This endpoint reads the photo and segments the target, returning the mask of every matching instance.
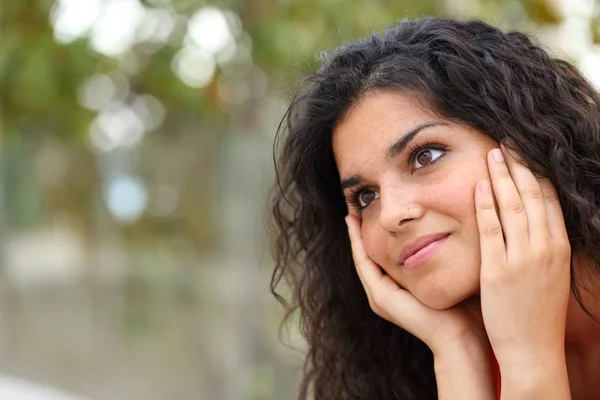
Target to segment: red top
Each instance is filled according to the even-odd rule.
[[[492,365],[495,381],[497,398],[500,399],[501,389],[501,378],[500,374],[499,365],[495,357],[493,355],[492,358]]]

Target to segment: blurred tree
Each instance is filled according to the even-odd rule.
[[[77,95],[80,86],[91,74],[119,69],[119,60],[90,51],[87,35],[66,45],[56,43],[50,17],[57,4],[51,0],[24,0],[20,1],[0,0],[0,24],[2,35],[0,43],[0,99],[3,118],[3,132],[7,138],[17,133],[21,134],[51,136],[67,140],[84,141],[94,113],[80,106]],[[267,0],[245,1],[239,0],[217,1],[193,0],[146,0],[142,2],[148,9],[168,11],[165,15],[177,15],[185,19],[190,18],[197,10],[210,5],[231,10],[239,16],[243,29],[249,34],[254,61],[272,77],[291,77],[296,69],[310,67],[318,51],[332,48],[348,38],[361,36],[372,30],[378,30],[402,17],[411,16],[452,14],[454,1],[443,0],[348,2],[336,0],[286,1]],[[129,52],[145,62],[145,66],[130,78],[134,92],[150,92],[170,107],[169,112],[175,113],[178,120],[189,115],[207,114],[201,117],[222,118],[229,114],[231,109],[222,110],[215,85],[223,71],[218,70],[211,83],[201,90],[186,87],[171,69],[172,60],[183,44],[181,32],[175,32],[168,45],[158,45],[150,40],[136,42]],[[474,0],[469,10],[473,14],[502,21],[517,8],[530,24],[558,24],[562,20],[554,0]],[[590,24],[590,30],[597,37],[599,15],[597,10],[595,17]],[[230,75],[237,71],[227,70]]]

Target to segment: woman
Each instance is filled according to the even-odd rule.
[[[598,94],[570,63],[552,58],[522,32],[506,33],[481,21],[460,22],[441,18],[428,18],[417,21],[402,21],[382,34],[340,47],[322,58],[322,67],[306,80],[287,112],[279,131],[288,130],[277,163],[277,180],[270,203],[276,230],[276,267],[272,282],[273,294],[283,280],[292,288],[289,312],[300,309],[301,329],[309,346],[299,398],[306,399],[311,391],[317,399],[493,399],[500,394],[502,399],[598,399],[600,395],[600,298],[600,101]]]

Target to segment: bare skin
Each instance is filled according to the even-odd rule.
[[[342,181],[350,177],[361,186],[346,189],[346,197],[359,198],[360,209],[351,201],[348,222],[356,267],[373,309],[379,315],[403,327],[428,344],[435,356],[440,398],[460,398],[477,392],[480,399],[495,398],[489,368],[482,368],[489,360],[489,344],[493,347],[502,370],[502,398],[560,399],[571,398],[581,400],[599,397],[598,374],[600,367],[600,327],[585,315],[569,293],[569,247],[561,211],[550,182],[538,179],[502,146],[503,162],[494,161],[491,150],[499,144],[486,136],[467,127],[440,120],[406,97],[390,93],[375,93],[366,96],[335,129],[333,140],[334,153]],[[446,231],[451,234],[438,252],[421,266],[408,270],[398,263],[398,253],[418,236]],[[404,152],[390,157],[390,147],[405,132],[424,125],[421,144],[442,144],[444,151],[420,146],[416,160]],[[485,194],[476,190],[482,179],[491,182],[492,190]],[[585,299],[589,309],[600,316],[599,302]],[[465,352],[465,343],[478,343],[478,351]],[[474,308],[471,298],[480,295],[482,303]],[[446,365],[464,365],[464,374]],[[414,211],[412,220],[407,219],[408,206]]]

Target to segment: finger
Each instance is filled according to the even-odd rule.
[[[360,225],[356,218],[347,215],[346,220],[348,228],[351,244],[354,263],[360,280],[367,295],[368,301],[371,308],[377,315],[391,322],[395,322],[395,319],[387,310],[385,298],[399,288],[397,284],[388,276],[382,273],[381,268],[369,258],[364,248],[360,231]]]
[[[372,262],[364,250],[360,233],[359,222],[353,217],[348,215],[345,219],[348,227],[348,231],[352,250],[352,255],[357,273],[367,295],[370,304],[373,304],[370,288],[364,276],[366,274],[371,276],[375,276],[375,278],[370,278],[376,280],[381,278],[377,274],[383,275],[380,270],[369,272],[368,265],[364,266],[362,265]]]
[[[568,240],[565,221],[557,191],[551,180],[547,178],[536,178],[538,183],[543,197],[545,206],[546,222],[550,237],[556,237],[562,240]],[[523,164],[521,156],[505,146],[502,147],[510,151],[510,155]],[[510,169],[511,162],[509,160],[508,164]]]
[[[540,187],[544,196],[546,211],[548,229],[551,237],[561,240],[568,240],[568,236],[565,221],[557,191],[550,179],[540,179]]]
[[[520,197],[524,207],[527,224],[529,243],[533,245],[540,245],[547,244],[550,239],[550,234],[547,220],[545,199],[538,180],[527,166],[518,153],[509,151],[505,145],[501,143],[501,147],[508,170]]]
[[[400,289],[397,283],[388,276],[383,273],[380,267],[370,259],[364,248],[360,230],[360,225],[357,219],[351,216],[346,217],[352,250],[353,258],[357,272],[367,295],[368,300],[371,307],[378,315],[386,319],[391,320],[392,318],[385,307],[389,297],[393,295],[396,290]]]
[[[510,254],[519,255],[529,243],[528,227],[527,218],[523,203],[514,182],[504,161],[504,156],[500,149],[493,149],[488,154],[488,163],[494,196],[498,204],[499,214],[499,219],[505,236],[506,254],[510,259]]]
[[[390,276],[383,274],[379,266],[371,260],[365,251],[360,233],[360,227],[358,222],[355,217],[349,216],[346,217],[355,265],[362,283],[365,288],[371,306],[378,315],[404,328],[408,325],[414,329],[418,325],[423,313],[423,305],[417,300],[407,291],[399,286]]]
[[[482,273],[489,272],[483,270],[487,266],[495,265],[499,262],[504,263],[506,260],[506,251],[502,226],[495,207],[494,197],[488,180],[478,182],[476,189],[475,202],[477,223],[479,230],[482,268]]]

